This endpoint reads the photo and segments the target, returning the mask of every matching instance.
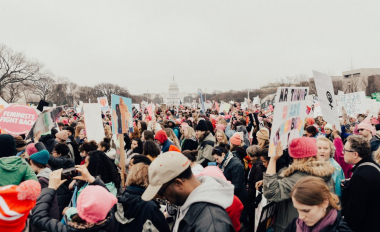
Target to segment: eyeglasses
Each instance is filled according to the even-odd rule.
[[[163,196],[163,194],[165,190],[175,179],[172,180],[168,182],[163,185],[162,186],[160,190],[159,189],[158,194],[159,196]]]
[[[343,149],[343,153],[350,152],[357,152],[353,150],[349,150]]]

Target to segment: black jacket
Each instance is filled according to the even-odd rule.
[[[54,136],[50,134],[43,136],[39,139],[39,142],[42,142],[43,144],[46,148],[50,154],[51,154],[55,146],[58,142],[59,141],[56,141]]]
[[[222,207],[212,204],[204,202],[199,202],[191,205],[188,211],[183,219],[179,223],[178,231],[183,232],[235,232],[235,230],[227,213]]]
[[[55,232],[65,232],[84,231],[88,232],[107,231],[114,231],[113,226],[115,222],[113,212],[111,211],[109,212],[107,220],[103,223],[99,225],[96,225],[90,228],[84,229],[78,229],[67,225],[63,225],[60,221],[53,219],[49,217],[49,209],[56,193],[55,189],[47,188],[43,188],[41,194],[32,212],[31,223],[42,231]]]
[[[256,190],[255,185],[257,181],[263,180],[263,174],[265,170],[265,166],[263,165],[262,161],[259,160],[253,164],[251,169],[249,173],[248,186],[248,193],[249,199],[255,199],[256,197]]]
[[[225,168],[223,172],[223,173],[227,180],[231,181],[231,184],[233,184],[235,188],[234,189],[234,195],[236,195],[243,204],[245,207],[247,202],[248,198],[247,192],[245,188],[244,167],[241,161],[237,157],[233,157],[229,162]]]
[[[347,223],[353,231],[380,231],[380,225],[379,221],[380,215],[380,171],[375,167],[367,165],[359,166],[361,164],[365,162],[372,163],[378,167],[380,166],[374,162],[371,155],[358,162],[352,170],[353,174],[349,182],[344,186],[342,197],[342,213]]]
[[[158,203],[152,200],[150,201],[142,201],[141,196],[145,190],[145,189],[133,186],[129,186],[119,198],[118,196],[117,212],[115,213],[116,223],[116,231],[122,232],[129,231],[143,231],[143,227],[150,225],[155,227],[158,231],[163,232],[170,232],[169,227],[163,214],[160,210]]]
[[[182,145],[181,150],[181,151],[188,150],[197,150],[198,146],[198,142],[195,140],[189,139],[185,139]]]
[[[320,231],[321,232],[352,232],[352,231],[348,226],[346,222],[342,219],[340,211],[338,211],[338,215],[336,220],[333,225],[331,225],[327,227]],[[298,218],[295,218],[289,225],[285,230],[284,232],[296,232],[297,227],[296,229],[297,224],[296,222]]]

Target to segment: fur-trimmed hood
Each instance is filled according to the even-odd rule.
[[[300,172],[307,173],[314,176],[320,177],[326,180],[330,179],[335,170],[334,166],[329,162],[327,161],[308,161],[308,162],[301,164],[293,164],[281,172],[280,176],[283,177],[287,177],[291,175],[296,172]]]

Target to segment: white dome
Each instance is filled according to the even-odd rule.
[[[178,84],[177,83],[173,81],[173,82],[170,83],[169,88],[169,93],[173,93],[174,92],[178,93],[179,91]]]

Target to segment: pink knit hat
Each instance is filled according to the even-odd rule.
[[[81,193],[78,198],[77,206],[77,210],[78,214],[81,218],[87,222],[92,223],[96,223],[101,221],[106,218],[108,213],[111,209],[117,202],[117,198],[104,188],[105,187],[98,186],[87,186]]]
[[[242,141],[241,140],[240,133],[234,133],[232,137],[230,139],[230,143],[236,145],[240,146]]]
[[[63,130],[58,132],[57,132],[55,136],[57,138],[61,139],[65,141],[68,139],[68,132],[67,130]]]
[[[38,152],[38,151],[35,146],[35,143],[31,143],[27,145],[26,150],[29,156],[30,156],[35,153]]]
[[[376,134],[376,130],[375,132],[374,128],[371,123],[371,119],[368,117],[367,117],[359,124],[358,125],[358,130],[360,129],[364,129],[369,131],[374,135]]]
[[[205,176],[209,176],[213,177],[220,178],[227,181],[227,180],[220,168],[219,168],[216,166],[208,166],[204,168],[202,172],[197,175],[195,175],[196,177]]]
[[[380,124],[378,120],[374,117],[371,119],[371,124]]]
[[[289,155],[293,158],[298,158],[298,159],[302,158],[313,157],[317,156],[317,149],[316,140],[315,138],[303,137],[299,137],[301,138],[296,138],[292,140],[289,146]]]

